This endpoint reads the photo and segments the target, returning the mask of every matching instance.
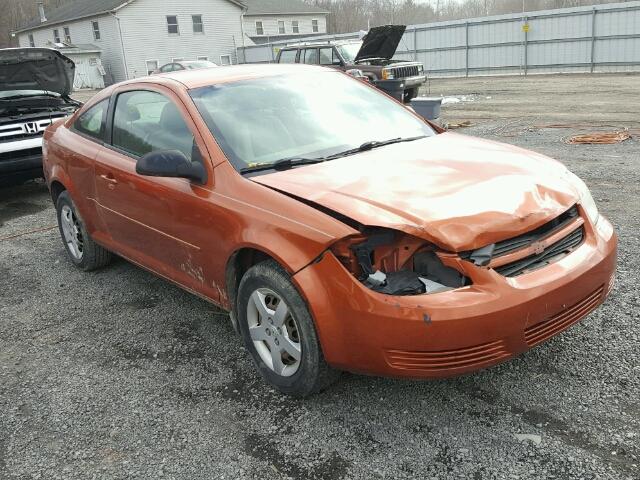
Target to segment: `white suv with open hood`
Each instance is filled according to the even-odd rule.
[[[73,113],[82,104],[69,97],[73,84],[75,65],[72,60],[55,50],[43,48],[11,48],[0,50],[0,184],[15,183],[42,176],[42,136],[45,129],[52,123]]]

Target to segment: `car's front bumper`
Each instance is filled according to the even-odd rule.
[[[355,279],[330,252],[292,277],[306,299],[315,321],[325,357],[328,363],[340,369],[376,375],[431,378],[450,376],[470,372],[499,363],[536,345],[574,324],[602,303],[612,288],[616,261],[617,239],[609,222],[602,216],[596,229],[590,224],[584,224],[587,233],[584,243],[573,252],[557,262],[527,274],[511,278],[504,277],[492,270],[479,268],[468,264],[466,273],[472,277],[473,285],[456,290],[428,295],[406,296],[390,296],[371,291]]]
[[[417,75],[419,76],[409,77],[404,79],[405,89],[409,89],[411,88],[418,87],[426,82],[426,76],[424,75]]]
[[[0,149],[0,184],[12,184],[43,176],[42,165],[42,151],[41,147],[42,141],[39,137],[39,143],[30,146],[30,148],[19,150],[4,150]]]
[[[385,80],[377,80],[373,82],[376,87],[384,91],[391,96],[397,99],[402,100],[404,92],[420,86],[426,81],[426,77],[423,75],[413,77]]]

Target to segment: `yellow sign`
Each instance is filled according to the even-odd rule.
[[[526,23],[522,25],[522,31],[526,33],[527,32],[529,32],[530,28],[529,24],[527,23]]]

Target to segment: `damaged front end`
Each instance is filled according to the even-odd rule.
[[[394,230],[382,228],[363,229],[361,234],[345,238],[332,246],[331,251],[353,276],[371,290],[388,295],[410,295],[431,294],[463,287],[472,284],[471,280],[456,268],[455,256],[440,250],[434,245],[422,239]]]

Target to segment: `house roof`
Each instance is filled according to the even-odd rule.
[[[15,30],[14,33],[22,32],[39,28],[43,26],[53,25],[108,13],[116,11],[135,0],[72,0],[56,8],[50,9],[45,8],[45,12],[46,22],[41,22],[39,15],[33,18]],[[245,7],[241,0],[227,0],[241,7]]]
[[[57,8],[49,9],[45,9],[46,22],[41,22],[39,15],[30,20],[15,30],[18,32],[69,21],[111,12],[130,2],[126,0],[73,0],[64,4]]]
[[[311,14],[316,13],[321,13],[328,14],[329,12],[318,7],[306,3],[300,0],[241,0],[247,7],[246,15],[250,16],[253,15],[280,14],[302,14],[307,13]]]
[[[75,44],[71,45],[66,45],[63,47],[53,47],[58,50],[64,54],[85,53],[95,53],[102,52],[101,48],[93,44]]]

